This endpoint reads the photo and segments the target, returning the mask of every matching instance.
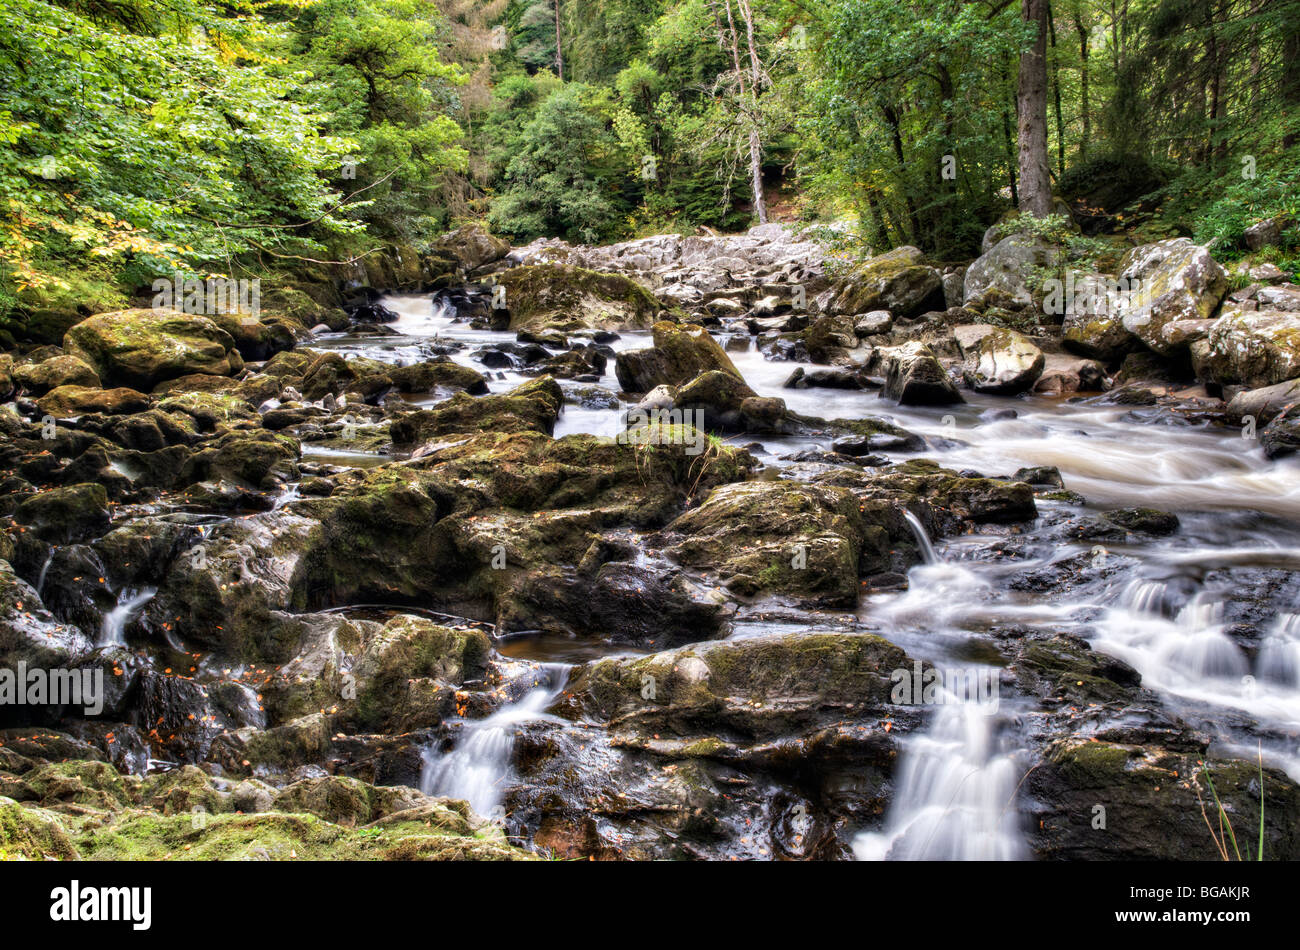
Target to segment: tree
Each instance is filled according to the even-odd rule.
[[[1047,106],[1048,90],[1046,53],[1048,28],[1048,0],[1021,0],[1022,19],[1035,30],[1034,40],[1031,46],[1021,53],[1017,88],[1019,204],[1021,210],[1035,217],[1046,217],[1051,213],[1052,203],[1047,138]]]

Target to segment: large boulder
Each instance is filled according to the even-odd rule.
[[[74,385],[64,385],[50,391],[36,402],[42,413],[58,418],[73,417],[91,413],[113,415],[138,413],[147,410],[151,404],[150,396],[127,387],[104,389]]]
[[[940,405],[964,402],[963,398],[949,377],[947,372],[929,347],[917,341],[898,347],[885,357],[885,384],[880,394],[901,404],[920,405]]]
[[[1231,420],[1240,421],[1251,418],[1259,425],[1266,424],[1293,405],[1300,404],[1300,379],[1295,379],[1269,386],[1241,391],[1232,397],[1226,406],[1225,413]]]
[[[1189,340],[1175,328],[1166,333],[1167,324],[1209,319],[1222,299],[1227,287],[1226,272],[1212,257],[1207,247],[1196,245],[1188,238],[1176,238],[1134,248],[1121,260],[1120,285],[1127,290],[1126,305],[1123,309],[1123,322],[1142,342],[1161,355],[1171,355],[1187,347]]]
[[[1062,257],[1060,248],[1041,238],[1025,234],[1012,234],[998,242],[986,253],[971,264],[965,273],[963,302],[965,306],[980,310],[993,306],[1019,308],[1031,306],[1041,295],[1039,272],[1054,270]]]
[[[1062,331],[1064,347],[1084,356],[1106,361],[1117,360],[1141,347],[1140,339],[1125,325],[1126,303],[1124,295],[1120,293],[1118,281],[1112,276],[1100,274],[1084,274],[1071,277],[1063,300],[1064,320]]]
[[[915,247],[904,246],[872,258],[863,264],[839,290],[828,308],[833,313],[854,315],[876,310],[887,310],[896,317],[906,319],[931,311],[944,309],[943,278],[936,269],[923,263],[923,253]]]
[[[625,276],[564,265],[535,265],[515,268],[500,275],[499,283],[505,289],[504,310],[496,310],[493,314],[503,314],[507,319],[494,316],[494,328],[516,330],[645,329],[653,322],[660,308],[659,302],[645,287]]]
[[[493,235],[479,223],[469,223],[444,235],[434,242],[434,250],[440,255],[454,259],[464,270],[469,271],[501,260],[511,250],[508,242]]]
[[[716,370],[730,374],[743,383],[743,378],[725,351],[703,327],[693,324],[679,325],[662,320],[652,327],[653,343],[652,348],[622,351],[616,356],[615,372],[620,385],[629,393],[648,392],[660,385],[681,385],[706,372]]]
[[[1271,310],[1246,311],[1235,308],[1225,308],[1220,317],[1211,327],[1206,337],[1191,345],[1193,365],[1201,379],[1219,383],[1238,383],[1252,387],[1271,386],[1300,376],[1300,314]]]
[[[803,603],[850,605],[856,601],[860,563],[864,558],[874,566],[891,548],[889,532],[869,524],[854,494],[844,488],[815,486],[783,480],[742,482],[717,487],[701,506],[685,513],[665,528],[667,538],[681,537],[667,552],[678,563],[719,573],[728,589],[745,597],[765,592],[790,596]]]
[[[978,392],[1005,395],[1019,394],[1030,390],[1042,374],[1045,364],[1045,355],[1029,338],[1013,330],[1000,329],[983,337],[968,356],[964,372],[965,383]]]
[[[94,316],[72,327],[64,337],[64,349],[68,355],[80,358],[93,368],[105,385],[119,385],[147,391],[161,381],[193,373],[229,376],[243,368],[243,360],[235,347],[234,339],[207,317],[164,310],[134,309]]]
[[[53,357],[38,363],[26,364],[16,367],[13,378],[29,392],[39,396],[63,385],[73,385],[83,387],[99,387],[101,382],[96,372],[83,360],[67,354]]]

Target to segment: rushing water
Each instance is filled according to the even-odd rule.
[[[439,751],[434,744],[424,750],[420,788],[426,794],[466,800],[478,814],[496,820],[503,818],[502,805],[506,792],[513,780],[512,759],[516,730],[523,723],[548,718],[544,711],[555,699],[566,681],[568,668],[557,664],[542,667],[540,682],[515,701],[506,703],[486,718],[465,723],[454,747],[449,751]]]
[[[782,388],[796,364],[767,361],[746,336],[720,338],[749,384],[762,395],[781,396],[794,411],[827,418],[882,415],[927,438],[931,446],[919,453],[953,469],[1005,476],[1024,466],[1057,466],[1068,488],[1085,496],[1088,512],[1139,505],[1178,513],[1183,528],[1171,537],[1100,553],[1123,558],[1119,579],[1073,598],[1039,597],[1012,590],[1007,575],[1034,565],[967,558],[981,538],[955,538],[936,552],[916,518],[908,516],[926,560],[911,571],[908,590],[865,597],[858,615],[913,654],[942,663],[1001,623],[1027,624],[1089,636],[1094,647],[1128,661],[1172,707],[1199,709],[1199,724],[1214,728],[1213,709],[1237,710],[1259,724],[1265,760],[1300,778],[1300,602],[1283,604],[1252,655],[1230,636],[1225,620],[1225,588],[1235,571],[1270,569],[1300,572],[1300,460],[1268,461],[1257,443],[1234,432],[1159,420],[1148,412],[1089,399],[1030,397],[1015,400],[969,394],[966,405],[939,408],[893,407],[873,392]],[[900,789],[883,830],[857,836],[854,849],[860,857],[1013,858],[1027,856],[1016,830],[1016,787],[1022,775],[1005,713],[962,703],[940,704],[926,731],[907,740],[900,769]],[[485,814],[498,809],[509,782],[514,731],[520,722],[540,716],[554,694],[543,686],[479,722],[468,723],[451,752],[428,751],[422,785],[427,791],[464,797]],[[469,329],[444,302],[424,296],[391,296],[382,302],[401,316],[387,337],[324,334],[312,346],[394,362],[426,360],[446,342],[465,344],[451,358],[483,371],[471,354],[477,347],[515,339],[513,334]],[[566,407],[554,434],[613,434],[620,429],[620,410]],[[766,439],[757,454],[766,464],[785,465],[780,455],[830,445],[791,437]],[[488,370],[492,390],[499,393],[529,378],[511,370]],[[1086,545],[1062,542],[1035,562],[1042,565],[1090,550]],[[615,350],[649,345],[649,334],[628,332],[613,344]],[[1215,736],[1227,749],[1255,747],[1226,730]],[[532,644],[531,659],[572,659],[546,655],[547,643]],[[602,385],[617,392],[612,359]]]
[[[124,590],[119,594],[117,605],[104,616],[98,645],[125,645],[125,628],[140,612],[156,593],[156,588],[147,587],[139,590]]]

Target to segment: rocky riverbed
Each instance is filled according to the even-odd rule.
[[[320,279],[337,301],[249,314],[186,314],[149,308],[77,317],[58,339],[16,341],[0,359],[0,667],[73,672],[103,686],[97,707],[42,698],[0,704],[0,852],[31,858],[1041,858],[1216,858],[1220,810],[1242,840],[1274,860],[1300,857],[1300,290],[1269,264],[1224,267],[1185,238],[1122,249],[1112,274],[1071,275],[1060,302],[1041,276],[1068,263],[1061,248],[1025,234],[991,235],[970,266],[938,266],[906,247],[851,265],[781,224],[734,236],[658,237],[595,249],[546,240],[518,249],[469,226],[422,255],[409,248]]]

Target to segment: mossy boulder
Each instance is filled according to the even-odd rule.
[[[1016,233],[1004,238],[971,264],[964,275],[963,306],[985,313],[991,307],[1022,309],[1033,306],[1045,297],[1044,282],[1046,277],[1053,276],[1062,258],[1061,247],[1047,240],[1030,234]]]
[[[500,260],[510,251],[510,243],[493,235],[482,225],[476,222],[471,222],[441,236],[433,244],[434,254],[454,260],[464,271],[471,271]]]
[[[625,276],[558,264],[540,264],[513,268],[498,276],[499,284],[505,288],[505,314],[509,317],[498,329],[543,331],[552,329],[566,331],[585,329],[619,330],[649,328],[660,309],[660,303],[645,287]]]
[[[389,429],[394,443],[406,445],[423,442],[435,437],[471,434],[482,432],[516,432],[531,431],[551,434],[564,402],[563,391],[553,377],[543,376],[502,394],[476,397],[460,392],[431,408],[408,413],[394,420]]]
[[[79,323],[67,332],[63,344],[66,353],[80,358],[93,368],[106,386],[122,385],[146,391],[161,381],[192,373],[229,376],[243,368],[243,361],[235,347],[235,340],[214,322],[206,317],[163,310],[135,309],[97,315]]]
[[[685,513],[664,528],[666,538],[681,537],[666,552],[679,563],[717,573],[728,588],[741,596],[753,596],[764,592],[792,597],[802,602],[850,605],[856,602],[861,561],[873,561],[888,552],[889,536],[879,525],[868,525],[854,495],[849,490],[783,481],[750,481],[721,486],[713,491],[700,506]]]
[[[75,385],[63,385],[49,391],[37,401],[38,408],[45,414],[60,418],[67,418],[96,413],[110,415],[119,415],[143,412],[149,408],[152,401],[150,397],[132,388],[124,387],[105,389]]]
[[[653,346],[647,349],[627,350],[618,353],[615,366],[616,376],[623,389],[632,393],[648,392],[660,385],[680,386],[705,372],[716,371],[727,373],[743,383],[743,377],[723,348],[715,341],[703,327],[693,324],[680,325],[661,320],[652,327]]]
[[[776,634],[695,644],[639,658],[607,659],[587,664],[572,673],[560,708],[615,724],[619,730],[666,738],[704,733],[723,740],[714,744],[718,753],[731,744],[727,738],[738,735],[749,738],[780,737],[784,739],[823,720],[860,714],[887,719],[891,710],[902,710],[891,703],[891,676],[896,669],[910,669],[911,661],[902,649],[874,635],[802,632],[795,634]]]
[[[474,369],[448,360],[422,362],[406,366],[388,368],[387,374],[399,393],[428,393],[438,390],[464,391],[472,395],[485,395],[489,392],[486,378]]]
[[[1191,344],[1193,366],[1200,378],[1217,383],[1238,383],[1252,387],[1270,386],[1300,377],[1300,313],[1272,310],[1247,311],[1225,307],[1220,317],[1211,326],[1206,338]]]
[[[45,860],[74,860],[80,857],[59,816],[43,809],[23,806],[7,797],[0,797],[0,859]]]
[[[967,356],[964,377],[967,385],[978,392],[1002,395],[1014,395],[1031,390],[1041,375],[1046,364],[1046,356],[1029,338],[1013,330],[997,329],[981,338]]]
[[[1101,274],[1073,275],[1073,292],[1064,299],[1063,345],[1068,349],[1084,356],[1106,361],[1117,360],[1141,347],[1141,341],[1125,323],[1128,303],[1127,295],[1119,291],[1120,284],[1113,276]]]
[[[889,311],[896,319],[910,319],[929,311],[945,309],[941,274],[934,268],[924,263],[923,253],[915,247],[903,246],[872,258],[859,267],[837,291],[828,309],[830,313],[854,316],[877,310]],[[853,337],[852,327],[849,323],[846,339]],[[855,340],[846,344],[851,347]]]
[[[1183,336],[1166,334],[1166,325],[1186,321],[1204,320],[1211,317],[1227,289],[1226,273],[1210,254],[1208,247],[1200,246],[1185,238],[1176,238],[1134,248],[1120,262],[1120,286],[1127,289],[1127,297],[1122,312],[1124,325],[1155,352],[1167,356],[1186,350],[1187,342]]]
[[[14,372],[14,379],[28,392],[39,396],[61,386],[69,385],[96,388],[102,384],[98,375],[89,364],[75,356],[63,354],[40,362],[18,366]]]
[[[65,543],[101,533],[107,529],[110,520],[107,491],[102,484],[84,483],[56,488],[31,496],[20,503],[13,514],[18,523],[32,526],[37,536],[56,543]]]
[[[1300,855],[1300,832],[1293,818],[1300,806],[1300,787],[1281,771],[1251,761],[1210,759],[1203,748],[1139,744],[1113,739],[1076,737],[1058,740],[1025,779],[1033,819],[1030,843],[1037,857],[1076,860],[1136,859],[1143,860],[1222,860],[1211,831],[1220,827],[1219,800],[1229,859],[1256,859],[1263,807],[1263,860],[1296,860]],[[1104,823],[1097,823],[1099,803],[1104,809]],[[1230,822],[1237,845],[1225,834]]]

